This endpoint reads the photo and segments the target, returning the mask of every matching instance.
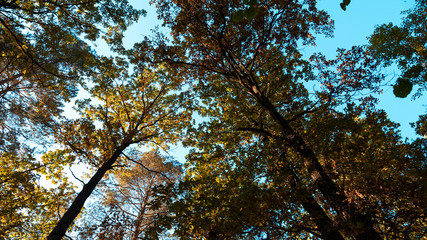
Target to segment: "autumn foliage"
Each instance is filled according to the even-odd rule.
[[[0,159],[2,164],[0,188],[6,193],[2,196],[0,237],[61,239],[72,233],[84,239],[329,239],[422,239],[426,237],[426,144],[425,139],[405,140],[400,136],[399,125],[389,120],[385,111],[376,108],[386,78],[380,71],[395,59],[403,71],[394,88],[397,97],[406,97],[415,84],[424,87],[424,43],[417,24],[425,12],[421,0],[401,27],[386,25],[379,27],[370,39],[370,46],[355,46],[349,49],[338,49],[336,57],[330,60],[320,52],[304,57],[300,47],[314,46],[318,35],[332,36],[334,25],[327,12],[317,8],[315,0],[212,1],[208,0],[153,0],[158,16],[168,33],[158,31],[140,41],[131,49],[125,49],[121,42],[123,31],[143,12],[135,10],[125,1],[52,3],[48,1],[21,6],[0,0],[0,42],[12,42],[1,47],[0,104],[5,113],[1,115]],[[87,167],[90,171],[83,181],[81,190],[76,193],[70,180],[62,175],[66,168],[78,165]],[[52,147],[38,158],[27,144],[32,132],[39,134]],[[98,56],[86,43],[103,37],[117,56],[111,57]],[[75,100],[76,118],[61,116],[61,106],[75,96],[78,88],[89,96]],[[166,156],[169,149],[178,144],[190,149],[183,166]],[[51,193],[36,183],[39,176],[46,176],[56,184]],[[413,125],[421,136],[426,132],[425,117]],[[22,85],[39,94],[27,99]],[[14,105],[7,101],[16,96],[27,100]],[[38,18],[40,11],[48,11],[53,19]],[[37,39],[37,26],[49,31],[41,37]],[[81,25],[78,16],[88,15],[87,22]],[[35,25],[17,23],[32,18]],[[351,7],[350,1],[343,1],[342,8]],[[39,229],[44,221],[49,228]],[[393,41],[386,42],[390,33]],[[54,26],[64,28],[55,32]],[[39,49],[38,41],[46,47]],[[21,198],[20,204],[11,204]]]

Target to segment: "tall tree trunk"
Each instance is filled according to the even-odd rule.
[[[307,191],[307,189],[302,186],[299,178],[291,168],[289,165],[284,164],[283,168],[284,171],[289,173],[294,181],[291,182],[291,187],[295,190],[304,209],[304,210],[308,212],[310,216],[316,224],[320,233],[321,233],[322,238],[329,240],[344,240],[344,238],[334,225],[333,221],[330,218],[325,212],[323,208],[320,206],[311,193]],[[282,154],[279,158],[283,158]]]
[[[103,177],[107,171],[111,169],[113,165],[121,154],[130,144],[123,144],[122,146],[118,147],[112,155],[97,171],[89,181],[88,183],[84,185],[82,190],[77,196],[71,205],[61,218],[55,227],[51,232],[47,238],[49,240],[61,240],[65,236],[66,232],[69,227],[73,222],[80,212],[83,207],[85,202],[89,197],[97,185]]]
[[[147,191],[143,202],[141,205],[141,208],[139,212],[135,223],[134,230],[132,235],[131,240],[137,240],[141,232],[141,224],[145,214],[146,209],[150,195],[152,186],[152,182],[150,182],[150,186],[146,189],[149,189],[148,193]]]
[[[369,217],[361,213],[353,207],[347,204],[347,198],[343,191],[337,187],[337,186],[327,174],[323,167],[319,162],[313,150],[306,144],[301,135],[300,135],[290,126],[288,121],[277,111],[276,107],[272,104],[268,98],[263,95],[253,79],[246,79],[250,87],[248,91],[256,100],[270,115],[279,126],[281,130],[281,136],[285,139],[286,143],[292,147],[294,151],[298,152],[301,157],[306,168],[309,173],[314,185],[322,194],[326,198],[327,202],[338,214],[345,222],[348,227],[347,231],[350,231],[356,240],[380,240],[382,239],[378,233],[374,229],[373,224]]]

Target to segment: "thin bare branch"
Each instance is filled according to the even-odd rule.
[[[123,153],[124,156],[130,161],[140,166],[146,170],[153,173],[159,174],[164,177],[170,181],[171,179],[163,173],[158,171],[154,170],[148,168],[140,162],[137,161],[131,158],[125,154]]]

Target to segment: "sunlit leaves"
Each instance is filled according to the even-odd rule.
[[[114,150],[123,143],[138,143],[140,139],[150,136],[150,141],[154,141],[162,136],[171,134],[166,129],[178,128],[186,123],[188,115],[184,114],[184,110],[180,109],[183,102],[187,101],[185,93],[172,92],[181,88],[180,83],[175,83],[165,77],[166,71],[160,69],[156,71],[151,71],[147,69],[129,76],[127,72],[127,66],[123,59],[104,59],[104,68],[99,71],[92,88],[88,89],[93,97],[93,101],[81,100],[77,101],[77,110],[82,115],[80,119],[64,122],[60,138],[67,145],[84,161],[90,161],[95,166],[110,156]],[[170,136],[170,140],[176,139],[177,135],[174,137]],[[162,140],[157,143],[162,145]]]
[[[61,114],[61,108],[65,102],[76,96],[78,87],[82,82],[82,77],[87,74],[89,70],[93,69],[96,56],[84,39],[94,41],[102,37],[114,48],[120,48],[124,30],[141,15],[143,11],[133,9],[126,1],[90,1],[71,0],[62,2],[40,1],[16,1],[2,2],[0,12],[0,111],[4,114],[0,116],[1,125],[0,129],[5,135],[26,136],[31,135],[24,130],[28,126],[33,126],[35,131],[42,124],[51,126],[55,118]],[[116,29],[108,35],[102,34],[101,27],[109,27]],[[2,138],[6,145],[17,144],[7,138]]]
[[[88,212],[83,219],[83,225],[79,228],[79,238],[85,239],[102,238],[114,239],[117,237],[129,239],[145,236],[145,230],[152,225],[153,219],[157,214],[162,215],[166,215],[168,211],[163,204],[154,208],[151,207],[153,189],[163,184],[168,183],[173,185],[180,177],[181,169],[179,164],[162,156],[156,151],[151,151],[143,154],[136,152],[130,156],[134,162],[129,162],[128,166],[114,169],[114,173],[105,181],[101,184],[98,195],[99,201],[92,204]]]
[[[52,139],[54,133],[58,133],[56,122],[60,117],[64,103],[75,97],[83,76],[93,69],[96,56],[82,37],[94,41],[102,35],[100,29],[102,25],[115,28],[110,35],[103,36],[112,46],[119,47],[123,32],[130,23],[136,20],[142,12],[135,10],[125,1],[71,1],[2,1],[0,9],[0,135],[1,177],[2,205],[0,238],[9,239],[43,239],[54,225],[58,216],[68,204],[69,198],[73,191],[64,175],[64,167],[73,162],[73,158],[64,151],[47,152],[41,159],[35,159],[36,152],[31,149],[39,143],[48,148],[46,138]],[[43,176],[55,185],[51,189],[44,189],[39,181]]]
[[[4,104],[0,124],[7,122],[22,126],[27,122],[43,123],[57,142],[56,149],[37,159],[23,151],[16,133],[6,128],[2,133],[2,150],[8,154],[1,154],[2,200],[10,204],[2,208],[2,237],[27,238],[21,229],[31,229],[33,239],[43,238],[55,223],[54,209],[62,215],[73,191],[63,173],[67,166],[78,162],[89,166],[92,176],[75,200],[62,219],[72,222],[98,184],[103,181],[104,198],[91,210],[81,236],[113,239],[131,235],[157,239],[167,229],[183,239],[247,239],[320,238],[333,231],[346,238],[362,239],[366,229],[394,238],[423,237],[424,213],[425,142],[420,139],[411,144],[401,140],[396,125],[388,120],[385,113],[375,109],[372,92],[379,93],[382,75],[377,74],[378,60],[392,62],[396,55],[404,73],[393,88],[396,95],[403,97],[411,92],[412,84],[423,83],[425,71],[423,59],[425,47],[420,39],[409,41],[412,32],[388,25],[370,40],[382,51],[369,52],[366,48],[339,49],[336,59],[329,60],[321,54],[314,55],[310,60],[304,59],[300,51],[302,46],[314,44],[316,33],[331,34],[332,22],[326,13],[316,8],[316,1],[213,1],[155,0],[160,17],[171,31],[171,41],[159,34],[138,44],[132,51],[125,51],[121,44],[122,32],[140,14],[123,1],[79,2],[70,0],[70,9],[47,2],[11,2],[23,8],[3,19],[0,42],[2,74],[0,98],[17,99]],[[181,141],[184,145],[193,148],[187,158],[185,178],[177,185],[170,180],[181,173],[175,165],[167,163],[157,153],[139,154],[144,148],[154,146],[164,149]],[[113,49],[128,56],[106,58],[95,55],[79,36],[94,40],[102,36]],[[80,83],[90,98],[76,100],[76,119],[60,119],[62,104],[75,96]],[[36,183],[41,174],[56,186],[50,194]],[[23,24],[25,10],[31,20],[48,19],[48,24]],[[418,134],[425,134],[425,118],[416,124]],[[325,231],[319,216],[331,223]],[[30,133],[32,129],[16,128],[22,133]],[[345,9],[351,1],[345,0],[340,4]],[[47,11],[44,19],[39,16],[39,11]],[[197,115],[199,125],[190,120]],[[105,33],[98,29],[98,24],[105,27]],[[91,221],[91,216],[100,217],[99,221]]]
[[[182,238],[272,238],[289,237],[304,238],[322,235],[324,239],[333,230],[337,239],[350,238],[363,239],[368,231],[371,239],[380,239],[380,234],[390,234],[389,229],[398,226],[395,236],[403,236],[405,222],[417,222],[421,219],[401,216],[398,221],[379,220],[401,206],[409,206],[402,202],[391,204],[386,197],[395,198],[382,189],[394,189],[401,194],[404,190],[391,187],[397,182],[410,184],[401,173],[416,177],[413,166],[403,164],[407,159],[408,145],[403,144],[384,114],[374,109],[375,99],[371,94],[381,92],[380,84],[384,77],[378,72],[379,63],[366,48],[339,49],[336,59],[330,60],[319,54],[307,61],[303,60],[298,47],[315,43],[313,32],[329,34],[332,26],[327,14],[316,9],[315,1],[257,1],[255,18],[248,19],[246,12],[248,2],[234,1],[211,2],[207,1],[179,1],[158,0],[159,16],[171,29],[172,41],[168,42],[163,38],[143,41],[138,48],[150,62],[163,62],[178,72],[185,72],[182,76],[193,83],[193,88],[201,103],[197,110],[204,119],[198,126],[189,128],[185,145],[196,148],[188,157],[186,177],[180,188],[164,188],[160,198],[168,202],[175,216],[159,219],[158,231],[174,225]],[[235,207],[238,203],[249,206],[251,214]],[[314,90],[308,89],[305,81],[315,84]],[[331,225],[322,229],[323,223],[329,221]],[[383,201],[392,205],[388,208],[382,206]],[[269,211],[283,206],[286,210]],[[417,197],[404,200],[418,202]],[[243,198],[252,199],[251,203],[244,202]],[[246,216],[242,220],[236,212]],[[346,0],[342,3],[346,6],[351,2]],[[254,222],[251,213],[257,213]],[[220,223],[228,223],[229,229]],[[395,172],[396,178],[388,177]],[[270,229],[281,229],[277,233]],[[380,165],[384,159],[388,163]]]
[[[365,48],[361,47],[354,47],[350,50],[338,49],[336,58],[331,60],[326,59],[326,57],[319,53],[311,56],[310,59],[315,67],[317,68],[320,85],[320,89],[317,93],[319,97],[330,104],[344,104],[350,100],[359,100],[361,104],[368,105],[375,103],[375,99],[371,93],[382,93],[381,84],[384,77],[378,69],[380,62],[371,56],[369,51]]]
[[[168,71],[161,67],[154,69],[147,68],[141,69],[135,68],[133,75],[128,74],[128,64],[124,58],[102,58],[102,68],[98,71],[93,73],[93,82],[87,89],[91,94],[93,101],[84,100],[77,103],[77,110],[81,118],[71,121],[64,121],[61,129],[55,136],[66,149],[68,155],[73,156],[77,160],[90,166],[94,173],[89,181],[75,199],[70,207],[64,214],[49,235],[48,239],[58,239],[63,237],[89,197],[103,178],[108,177],[109,171],[118,165],[125,164],[131,160],[127,157],[132,148],[155,146],[166,149],[180,138],[182,128],[188,124],[192,112],[183,108],[184,104],[191,104],[191,95],[184,91],[179,91],[183,86],[180,80],[175,78],[166,78]]]
[[[306,125],[306,139],[315,147],[317,152],[322,155],[321,161],[327,168],[329,173],[341,186],[345,186],[346,192],[352,202],[364,202],[359,207],[365,211],[371,211],[377,203],[381,203],[378,207],[377,214],[381,220],[378,224],[382,231],[397,236],[404,236],[418,231],[420,222],[424,221],[420,216],[423,211],[416,207],[423,197],[419,187],[422,183],[419,170],[423,164],[424,157],[408,157],[418,151],[413,151],[410,143],[402,141],[398,133],[398,125],[387,119],[385,112],[368,110],[360,106],[348,105],[344,112],[333,111],[329,112],[319,112],[312,114]],[[412,229],[404,227],[407,222],[413,222]],[[415,214],[407,215],[410,211]],[[387,218],[388,214],[394,217]],[[363,112],[364,117],[360,116]]]
[[[0,189],[2,192],[0,199],[1,203],[0,210],[0,237],[6,239],[38,239],[46,237],[50,228],[54,226],[57,217],[56,213],[62,213],[74,191],[73,187],[65,176],[63,168],[70,161],[63,158],[62,151],[47,153],[40,162],[29,155],[15,155],[11,153],[3,153],[0,157]],[[47,178],[52,184],[50,188],[43,187],[41,181],[43,177]]]

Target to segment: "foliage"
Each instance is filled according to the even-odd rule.
[[[2,167],[0,177],[2,194],[1,227],[1,238],[22,239],[36,239],[45,238],[49,230],[63,212],[73,192],[70,182],[63,177],[63,169],[73,161],[72,157],[62,157],[65,153],[60,150],[45,154],[41,159],[35,155],[46,151],[53,139],[64,103],[75,97],[79,86],[84,86],[84,79],[98,65],[97,56],[90,48],[90,44],[102,38],[115,50],[120,50],[123,33],[132,22],[136,21],[143,11],[133,9],[126,1],[84,1],[76,0],[54,1],[10,1],[0,0],[0,154]],[[46,176],[54,181],[53,189],[42,187],[39,180]]]
[[[289,149],[285,154],[277,148],[278,140],[266,134],[256,135],[242,132],[237,135],[233,129],[239,129],[226,114],[195,130],[189,139],[197,139],[198,150],[190,153],[187,165],[188,171],[184,180],[179,187],[160,191],[158,198],[165,201],[169,198],[174,199],[168,207],[175,217],[158,219],[167,226],[173,226],[175,233],[183,239],[215,239],[208,237],[214,235],[221,239],[257,239],[262,238],[277,239],[302,238],[321,238],[321,233],[312,218],[303,207],[307,192],[311,187],[309,178],[298,158],[298,154]],[[415,239],[424,236],[425,214],[424,200],[426,196],[424,177],[425,173],[425,158],[418,148],[402,141],[397,133],[397,125],[386,119],[384,112],[371,111],[349,105],[344,112],[315,112],[301,123],[306,140],[315,150],[329,174],[346,193],[349,202],[357,206],[358,210],[370,213],[385,238],[404,238]],[[218,134],[217,128],[224,125],[231,126]],[[325,199],[319,195],[317,201],[325,203]],[[417,152],[422,156],[409,156]]]
[[[153,189],[158,185],[168,182],[172,184],[180,178],[181,170],[180,165],[160,155],[159,151],[150,151],[138,156],[137,153],[132,154],[137,157],[128,166],[115,169],[114,177],[104,182],[99,190],[100,194],[100,200],[94,203],[94,207],[89,209],[90,213],[86,214],[85,218],[84,226],[79,229],[80,235],[84,239],[139,239],[144,233],[145,229],[149,227],[155,214],[166,214],[167,209],[163,208],[153,212],[149,207],[152,197]]]
[[[317,9],[314,1],[258,1],[257,14],[253,19],[244,18],[234,22],[233,17],[240,7],[240,1],[176,1],[158,0],[157,4],[160,17],[171,30],[173,40],[169,43],[163,38],[143,42],[137,46],[138,59],[155,63],[165,62],[170,69],[175,69],[194,84],[194,90],[201,102],[197,112],[207,119],[199,126],[189,130],[185,144],[196,149],[189,156],[187,176],[178,188],[166,188],[159,193],[159,199],[169,202],[173,217],[159,217],[157,229],[152,229],[152,236],[172,226],[180,237],[187,239],[255,239],[259,238],[276,239],[317,237],[327,239],[381,239],[385,237],[422,236],[425,212],[419,208],[424,196],[422,176],[418,170],[426,163],[422,154],[409,158],[414,150],[409,143],[402,142],[394,124],[387,119],[384,113],[374,108],[376,100],[370,94],[382,91],[379,86],[384,77],[377,72],[379,64],[364,47],[355,47],[349,50],[339,49],[336,59],[328,60],[320,54],[313,55],[307,62],[298,51],[300,44],[314,44],[313,32],[330,34],[332,26],[327,14]],[[311,84],[315,86],[312,93],[307,88]],[[412,197],[402,198],[406,193]]]
[[[158,32],[136,44],[132,50],[125,50],[121,43],[123,31],[142,13],[131,8],[126,1],[8,1],[0,0],[0,62],[2,79],[0,83],[0,123],[2,134],[0,138],[0,190],[4,193],[0,198],[0,238],[21,239],[61,239],[70,231],[85,239],[157,239],[171,236],[183,239],[324,239],[334,240],[421,239],[426,238],[426,139],[402,140],[397,125],[388,119],[386,113],[375,108],[374,94],[380,93],[384,76],[377,71],[381,65],[397,62],[404,72],[394,88],[396,96],[403,97],[411,93],[413,83],[424,87],[423,22],[424,0],[420,0],[401,27],[383,25],[371,38],[372,46],[338,50],[335,59],[328,59],[319,52],[309,57],[302,56],[300,48],[315,44],[317,34],[332,35],[333,23],[326,12],[317,9],[315,0],[225,0],[221,1],[189,0],[154,0],[160,18],[170,30],[171,39]],[[190,148],[182,179],[180,165],[160,155],[159,150],[142,153],[144,149],[153,148],[167,150],[170,145],[180,143]],[[85,165],[91,170],[78,195],[64,174],[64,169],[75,164]],[[38,158],[28,142],[30,134],[46,130],[41,136],[48,136],[56,143],[55,148]],[[75,101],[76,119],[61,118],[61,106],[76,95],[79,85],[86,90],[90,98]],[[102,37],[119,56],[115,57],[97,56],[88,44]],[[426,115],[413,125],[421,136],[426,136]],[[43,175],[54,183],[51,189],[41,188],[39,180]],[[341,6],[344,10],[351,1],[343,1]],[[82,211],[91,196],[93,201]],[[82,222],[74,222],[83,213]],[[384,41],[391,32],[390,43]]]
[[[175,200],[168,206],[174,217],[158,219],[171,225],[180,239],[263,239],[267,237],[271,239],[285,239],[297,236],[307,236],[310,231],[316,232],[314,226],[308,215],[303,213],[297,203],[299,196],[293,196],[288,184],[292,182],[290,174],[284,175],[280,164],[287,164],[277,159],[273,159],[274,150],[266,149],[264,144],[270,145],[267,140],[262,143],[255,141],[238,147],[230,141],[240,139],[228,133],[221,132],[221,136],[213,136],[207,132],[199,132],[211,141],[220,138],[225,145],[217,144],[192,152],[187,164],[189,169],[184,180],[177,188],[167,189],[158,192],[158,199],[171,197]]]
[[[2,1],[0,3],[0,77],[0,101],[1,115],[0,119],[1,143],[1,151],[9,151],[20,143],[19,138],[27,131],[35,129],[25,127],[30,124],[35,126],[53,124],[52,120],[60,115],[64,101],[68,101],[76,95],[78,83],[82,83],[84,72],[94,67],[96,57],[82,36],[92,42],[102,37],[115,49],[121,48],[121,40],[128,25],[137,20],[143,12],[134,9],[125,1],[83,1],[79,0],[55,1]],[[43,132],[49,132],[46,128]]]
[[[394,92],[396,97],[404,98],[410,94],[413,85],[420,87],[415,95],[418,96],[426,89],[427,75],[425,63],[427,54],[425,45],[426,41],[426,36],[427,2],[423,0],[417,0],[414,8],[405,12],[407,15],[400,26],[396,26],[391,23],[378,26],[370,38],[370,48],[373,52],[373,56],[383,62],[386,67],[392,64],[396,64],[401,72],[400,76],[397,80],[394,86]]]
[[[351,1],[352,0],[343,0],[341,4],[340,2],[340,8],[341,6],[342,10],[346,11],[347,8]]]
[[[232,16],[233,21],[239,22],[243,20],[243,18],[246,18],[247,20],[251,20],[255,18],[257,13],[257,0],[252,0],[248,1],[244,1],[245,7],[247,8],[238,10]]]
[[[3,153],[0,157],[0,189],[2,193],[0,200],[1,204],[0,209],[0,238],[5,239],[40,239],[46,237],[50,228],[54,226],[56,220],[66,207],[74,192],[73,186],[66,177],[63,176],[63,167],[69,163],[70,159],[61,159],[57,157],[61,154],[60,151],[46,153],[43,157],[41,162],[36,161],[30,153],[18,155],[11,153]],[[41,175],[51,180],[54,185],[50,188],[43,187],[40,182]]]
[[[168,71],[163,68],[157,70],[137,69],[130,76],[128,72],[128,62],[123,58],[116,57],[115,59],[105,58],[101,61],[99,70],[93,74],[92,86],[89,90],[91,98],[76,100],[76,109],[81,117],[73,120],[67,120],[62,123],[62,127],[57,133],[57,137],[65,146],[69,146],[69,153],[75,155],[80,162],[86,163],[96,168],[107,160],[114,152],[118,148],[125,144],[133,144],[148,140],[162,147],[167,148],[160,139],[168,139],[172,142],[177,141],[179,135],[172,135],[174,130],[178,131],[187,121],[187,111],[181,107],[186,101],[191,103],[191,97],[185,92],[178,92],[182,85],[179,80],[168,78]]]
[[[127,162],[126,155],[134,148],[155,145],[167,149],[168,145],[176,143],[179,139],[182,128],[188,124],[192,109],[184,109],[183,104],[191,106],[192,96],[185,90],[180,91],[183,86],[181,79],[168,77],[168,70],[160,66],[156,69],[134,67],[133,74],[128,73],[129,66],[125,59],[117,57],[115,59],[103,58],[98,72],[93,73],[93,86],[89,89],[92,99],[84,99],[78,100],[76,109],[82,117],[74,120],[68,120],[62,123],[62,127],[58,129],[56,138],[67,149],[63,157],[72,156],[77,162],[87,164],[92,168],[94,173],[57,224],[47,239],[61,239],[69,227],[80,212],[84,204],[103,177],[107,176],[109,170]]]

